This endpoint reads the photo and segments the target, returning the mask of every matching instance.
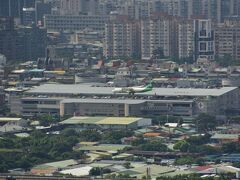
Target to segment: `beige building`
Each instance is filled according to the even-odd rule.
[[[96,0],[60,0],[60,15],[73,15],[77,16],[78,15],[96,15],[98,5],[98,1]]]
[[[135,21],[128,20],[128,19],[124,17],[121,19],[119,18],[112,20],[105,24],[105,29],[104,50],[104,56],[108,58],[113,57],[137,57],[139,54],[140,47],[139,38],[139,23]]]
[[[233,59],[237,59],[240,60],[240,25],[236,24],[230,24],[224,23],[226,24],[218,24],[216,28],[215,29],[215,43],[216,55],[221,57],[225,55],[229,55],[233,57]]]
[[[149,1],[143,0],[129,0],[125,1],[121,1],[123,2],[117,6],[117,12],[121,15],[125,15],[132,19],[138,20],[150,17],[154,12],[155,10],[154,6],[155,2],[154,0],[147,0]]]
[[[177,37],[177,19],[174,18],[169,16],[160,16],[156,15],[149,19],[143,20],[141,22],[141,55],[142,59],[151,59],[153,56],[153,52],[158,49],[161,49],[165,57],[171,57],[178,56],[177,53],[178,40]]]
[[[194,43],[194,36],[193,21],[189,20],[183,20],[179,23],[178,28],[178,50],[179,58],[183,58],[190,57],[193,55]]]

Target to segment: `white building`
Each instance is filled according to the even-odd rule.
[[[178,50],[179,58],[182,58],[189,57],[193,56],[194,40],[194,34],[193,25],[193,21],[185,20],[184,20],[180,22],[178,26]]]
[[[212,20],[208,19],[197,19],[199,20],[194,20],[194,24],[195,44],[195,53],[194,51],[195,56],[195,60],[197,60],[199,58],[204,58],[210,60],[214,60],[215,56],[214,36],[213,25]]]

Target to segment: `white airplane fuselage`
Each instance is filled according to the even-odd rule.
[[[132,93],[130,92],[134,93],[138,93],[147,91],[146,87],[139,86],[137,87],[129,87],[119,88],[115,88],[113,91],[113,93]]]

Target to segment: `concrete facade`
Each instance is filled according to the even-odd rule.
[[[226,23],[222,24],[218,24],[215,29],[215,39],[216,55],[220,57],[222,57],[225,55],[230,55],[233,59],[240,60],[240,26],[237,24],[231,24]]]
[[[88,85],[68,85],[46,84],[25,92],[23,96],[11,95],[9,101],[12,112],[26,116],[31,116],[39,114],[73,115],[120,116],[157,116],[166,114],[178,116],[194,116],[203,113],[208,113],[214,115],[224,115],[227,110],[239,109],[239,89],[235,87],[225,87],[218,89],[208,89],[170,88],[156,88],[152,91],[143,93],[136,93],[133,98],[127,94],[122,93],[116,94],[112,94],[113,87],[92,87]],[[57,88],[59,91],[55,92]]]
[[[105,40],[104,47],[104,55],[106,58],[117,57],[136,57],[140,55],[140,44],[139,23],[137,22],[131,21],[127,19],[123,18],[124,19],[117,18],[119,19],[112,20],[106,23],[105,26],[105,37],[104,42]]]
[[[66,30],[74,31],[79,30],[83,30],[87,28],[88,28],[94,31],[101,31],[103,32],[105,28],[105,23],[107,22],[108,18],[108,16],[101,16],[93,15],[89,16],[85,15],[80,15],[76,16],[70,15],[45,15],[44,18],[44,26],[49,30],[57,31]]]
[[[181,20],[178,26],[178,52],[179,58],[193,57],[194,41],[194,36],[193,21],[189,20],[183,20],[182,22]]]
[[[157,15],[149,19],[143,20],[141,22],[141,58],[144,59],[148,60],[152,58],[154,54],[154,51],[160,49],[165,57],[172,57],[176,56],[177,58],[178,54],[177,49],[178,43],[175,43],[178,41],[177,36],[177,20],[172,17],[168,16],[159,16]]]
[[[199,20],[194,20],[194,33],[195,37],[194,39],[195,47],[194,52],[195,56],[195,60],[197,60],[199,58],[204,58],[210,60],[214,60],[215,56],[215,46],[214,37],[213,24],[211,20],[209,19],[197,19]]]

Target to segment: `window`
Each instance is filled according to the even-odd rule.
[[[56,101],[44,101],[43,104],[56,104]]]
[[[206,42],[201,42],[200,45],[199,50],[202,51],[206,51],[207,46],[206,48]]]

